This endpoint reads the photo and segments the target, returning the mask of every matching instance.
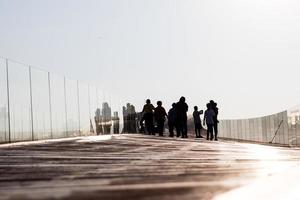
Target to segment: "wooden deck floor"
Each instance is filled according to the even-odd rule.
[[[223,193],[248,184],[256,180],[282,173],[299,165],[300,157],[300,151],[295,149],[225,141],[212,141],[189,139],[182,139],[141,135],[120,135],[116,136],[99,136],[27,143],[12,145],[0,145],[0,199],[103,199],[117,200],[132,199],[155,200],[212,199]]]

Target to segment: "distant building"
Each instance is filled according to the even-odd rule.
[[[103,121],[102,119],[103,130],[104,134],[109,134],[111,133],[112,119],[112,115],[111,108],[110,108],[108,103],[106,102],[105,101],[102,105],[102,115]]]
[[[120,119],[118,115],[118,112],[114,112],[113,114],[114,114],[112,119],[113,123],[113,133],[115,134],[119,134],[120,130],[119,131],[120,127]]]
[[[102,105],[102,115],[104,122],[108,122],[111,121],[112,114],[111,109],[109,106],[110,105],[106,102],[105,101]]]

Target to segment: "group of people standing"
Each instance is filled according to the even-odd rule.
[[[155,133],[159,133],[159,136],[163,136],[164,130],[164,126],[166,119],[168,120],[169,136],[174,138],[174,130],[176,130],[176,136],[178,137],[187,138],[188,128],[188,116],[187,118],[188,106],[185,97],[181,97],[177,103],[173,103],[171,108],[167,113],[163,106],[161,101],[157,101],[157,106],[155,107],[152,105],[150,99],[147,99],[142,111],[143,115],[140,124],[144,124],[142,123],[145,122],[145,132],[152,135],[155,135]],[[207,125],[207,140],[218,140],[218,109],[217,104],[212,100],[207,104],[207,108],[204,114],[203,126]],[[204,138],[200,135],[203,128],[200,115],[203,114],[203,110],[198,111],[198,107],[196,105],[194,108],[193,116],[195,128],[196,138]],[[154,127],[154,121],[157,124]]]
[[[218,140],[218,125],[219,121],[218,120],[218,116],[219,110],[217,106],[217,103],[212,100],[210,102],[206,104],[206,108],[207,108],[204,113],[203,125],[205,126],[206,125],[207,126],[207,130],[206,132],[207,134],[206,139],[209,140]],[[195,128],[195,133],[197,138],[203,138],[203,136],[201,136],[201,132],[203,128],[200,115],[203,114],[203,110],[198,111],[198,107],[196,105],[194,108],[193,116]]]

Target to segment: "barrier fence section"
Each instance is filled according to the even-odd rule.
[[[85,83],[52,73],[4,58],[0,58],[0,143],[37,140],[45,139],[92,135],[120,133],[123,127],[123,118],[118,115],[123,112],[121,106],[126,104],[114,95],[102,91],[96,87]]]
[[[272,143],[293,146],[300,146],[300,105],[293,108],[276,114],[257,118],[246,119],[228,120],[220,120],[219,129],[219,136],[223,138],[258,142],[267,143]]]
[[[124,121],[125,118],[120,116],[124,111],[123,106],[127,104],[116,96],[101,90],[96,87],[85,83],[52,73],[21,63],[0,57],[0,143],[58,138],[80,136],[119,133],[123,131]],[[223,138],[268,143],[270,142],[280,144],[294,146],[300,146],[300,105],[288,110],[275,114],[258,118],[229,120],[220,120],[219,129],[219,136]],[[128,122],[125,128],[128,133]]]

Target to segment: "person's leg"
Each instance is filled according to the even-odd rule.
[[[146,114],[145,115],[145,123],[146,133],[150,135],[152,133],[151,130],[151,125],[150,120],[151,122],[150,118],[151,118],[148,113]]]
[[[180,126],[178,122],[177,122],[175,126],[177,135],[177,137],[180,137],[181,135],[180,130]]]
[[[158,120],[158,128],[159,136],[163,136],[163,135],[164,121],[162,120]]]
[[[209,125],[207,123],[207,130],[206,131],[207,135],[206,140],[209,140]]]
[[[150,127],[150,131],[152,135],[155,135],[154,127],[153,120],[153,115],[154,114],[150,113],[149,118]]]
[[[209,130],[210,136],[210,140],[213,140],[213,125],[211,124],[209,124]]]
[[[201,135],[202,130],[203,132],[203,127],[202,126],[200,122],[200,124],[199,137],[201,138],[205,138]]]
[[[181,138],[185,138],[184,126],[184,122],[185,121],[181,120],[180,125],[180,130]]]
[[[195,125],[195,130],[196,138],[199,138],[200,132],[199,125],[197,122]]]
[[[185,138],[189,137],[187,135],[187,120],[186,118],[183,122],[183,133]]]
[[[161,132],[163,136],[164,133],[165,125],[165,120],[162,120]]]
[[[172,122],[168,122],[169,131],[169,135],[170,137],[174,137],[174,123]]]
[[[218,125],[216,122],[214,125],[214,134],[215,138],[214,138],[217,142],[218,138]]]

